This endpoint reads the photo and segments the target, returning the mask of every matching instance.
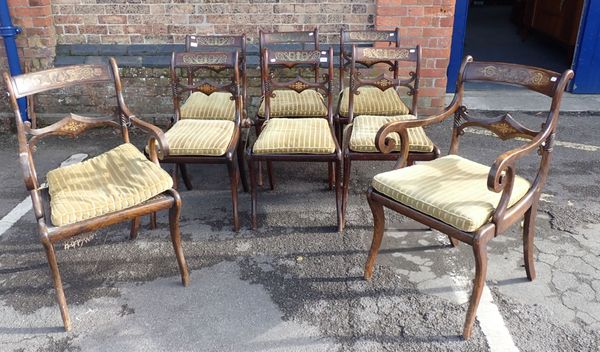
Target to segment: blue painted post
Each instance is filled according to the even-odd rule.
[[[588,94],[600,94],[600,0],[588,0],[586,3],[587,7],[584,10],[584,15],[580,27],[579,41],[577,47],[573,68],[575,72],[575,76],[571,84],[573,93]]]
[[[13,76],[18,75],[22,73],[15,39],[16,35],[20,33],[21,29],[18,27],[13,26],[10,15],[7,0],[0,0],[0,34],[3,38],[10,72]],[[24,121],[28,120],[27,109],[27,102],[26,98],[20,98],[18,102],[21,113],[21,116]]]
[[[447,93],[454,93],[457,79],[461,64],[463,59],[464,43],[466,31],[468,9],[469,5],[469,0],[456,0],[452,40],[451,49],[450,60],[447,72]]]

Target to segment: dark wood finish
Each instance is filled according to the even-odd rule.
[[[173,53],[171,65],[171,82],[173,94],[173,102],[175,114],[173,124],[177,123],[181,118],[180,108],[182,103],[189,94],[199,91],[209,95],[215,92],[230,92],[235,102],[235,129],[231,140],[224,155],[220,156],[180,155],[171,155],[162,151],[162,162],[175,164],[174,178],[176,182],[179,170],[186,186],[190,190],[192,186],[185,164],[190,163],[213,164],[226,164],[231,179],[230,186],[231,186],[234,230],[239,231],[240,226],[238,212],[238,185],[240,178],[245,179],[244,164],[243,159],[237,156],[244,151],[239,149],[244,145],[239,142],[241,131],[241,121],[243,114],[243,94],[241,86],[242,81],[239,66],[240,62],[238,51],[230,52],[221,52],[193,51],[195,52]],[[225,70],[231,71],[231,82],[224,84],[210,79],[210,72],[221,72]],[[179,70],[184,70],[187,74],[184,80],[178,73]]]
[[[335,143],[335,151],[331,154],[254,154],[252,145],[247,148],[246,152],[251,182],[251,192],[252,204],[251,208],[253,229],[257,229],[257,187],[258,183],[257,172],[258,162],[263,161],[269,162],[276,161],[303,161],[326,162],[333,165],[334,180],[341,180],[341,151],[336,139],[333,127],[333,94],[332,90],[333,70],[333,51],[330,47],[326,55],[317,50],[293,51],[272,51],[263,48],[261,64],[262,62],[261,78],[264,83],[265,90],[264,94],[265,106],[265,122],[270,119],[271,98],[275,89],[286,89],[300,92],[309,89],[314,89],[323,93],[326,98],[328,114],[327,119],[332,137]],[[321,65],[322,61],[326,61],[327,73],[322,74],[319,79],[314,82],[310,82],[301,77],[299,72],[295,78],[285,81],[278,80],[271,70],[271,62],[272,58],[276,59],[275,71],[284,67],[310,66]],[[335,184],[338,231],[343,231],[341,190],[339,184]],[[288,116],[293,119],[302,117]]]
[[[382,127],[377,134],[377,148],[387,154],[394,148],[394,141],[386,136],[396,131],[400,136],[402,158],[397,165],[402,166],[407,165],[408,148],[407,129],[441,122],[449,117],[454,116],[450,154],[458,153],[459,139],[467,126],[487,129],[502,139],[525,138],[530,141],[522,146],[503,153],[495,161],[491,167],[487,182],[488,189],[502,195],[490,222],[473,232],[464,232],[426,214],[420,212],[396,201],[369,187],[367,198],[372,210],[375,222],[374,227],[373,243],[365,266],[364,279],[370,279],[383,233],[384,221],[382,207],[386,207],[426,225],[447,235],[455,246],[459,241],[472,246],[476,267],[476,275],[465,322],[463,333],[465,340],[470,337],[485,280],[487,268],[487,242],[506,231],[510,226],[524,218],[523,239],[524,256],[526,273],[529,280],[533,280],[535,276],[533,256],[533,242],[535,227],[535,220],[539,198],[548,173],[559,114],[561,100],[565,88],[574,75],[573,70],[567,70],[562,74],[531,67],[491,62],[474,62],[468,55],[463,62],[457,83],[457,92],[452,102],[443,113],[421,120],[392,122]],[[515,84],[548,95],[552,100],[546,119],[537,132],[518,124],[508,113],[496,119],[480,119],[469,116],[467,108],[462,105],[465,81],[482,80],[504,84]],[[516,161],[536,150],[540,156],[540,162],[537,174],[527,193],[511,207],[508,206],[516,174]],[[481,68],[487,68],[485,72],[494,72],[494,74],[481,74]]]
[[[421,60],[421,50],[420,46],[412,48],[393,47],[389,48],[359,48],[352,44],[352,55],[350,55],[350,66],[349,107],[347,119],[339,121],[352,124],[354,116],[354,98],[361,86],[371,86],[376,87],[383,91],[389,88],[395,88],[404,87],[408,89],[408,95],[412,97],[412,103],[410,107],[410,113],[416,116],[418,97]],[[407,148],[401,152],[375,153],[352,151],[349,147],[349,142],[353,126],[349,124],[342,138],[344,142],[342,149],[344,162],[343,183],[343,206],[344,222],[347,209],[352,160],[397,160],[396,168],[404,166],[403,161],[410,165],[417,161],[428,161],[436,158],[440,155],[439,148],[434,145],[432,152],[409,152]],[[377,63],[383,63],[390,66],[389,70],[394,72],[393,77],[388,77],[383,74],[371,79],[362,78],[359,69],[360,65],[366,65],[370,67]],[[414,71],[409,71],[409,78],[399,78],[397,70],[400,62],[414,62]],[[404,140],[408,141],[407,134]]]
[[[319,35],[318,28],[315,27],[312,31],[294,31],[272,32],[265,32],[259,29],[259,51],[260,67],[262,71],[263,49],[280,50],[290,50],[289,46],[293,46],[293,49],[312,50],[319,50]],[[255,120],[255,127],[256,137],[260,134],[265,119],[257,114]],[[268,162],[267,166],[270,188],[274,190],[273,169],[272,162]],[[263,186],[262,169],[262,163],[258,162],[258,185]],[[316,64],[313,68],[315,83],[318,79],[320,65]],[[264,99],[265,89],[265,81],[261,78],[261,103]],[[333,174],[329,171],[329,180],[333,179]],[[332,168],[331,164],[328,169]]]
[[[58,68],[11,77],[6,72],[4,75],[10,102],[15,114],[18,141],[19,163],[23,174],[25,185],[31,196],[40,239],[45,250],[65,330],[70,330],[72,326],[68,311],[65,295],[54,248],[55,243],[101,228],[126,221],[132,220],[131,238],[135,239],[140,216],[152,214],[160,210],[169,209],[171,237],[183,283],[186,287],[189,281],[188,269],[183,253],[179,232],[179,214],[181,203],[178,193],[172,189],[141,204],[122,210],[67,225],[55,227],[50,224],[50,206],[47,201],[49,197],[48,190],[40,185],[36,172],[33,156],[38,141],[50,136],[64,136],[75,137],[90,129],[102,126],[120,129],[125,143],[129,143],[129,127],[137,127],[150,135],[148,143],[153,146],[159,145],[162,150],[168,150],[168,145],[161,130],[139,119],[133,115],[126,105],[122,93],[122,86],[115,60],[111,58],[110,65],[81,65]],[[100,83],[104,84],[114,82],[117,101],[116,117],[96,118],[89,118],[73,114],[69,114],[59,121],[47,127],[37,129],[32,127],[29,122],[22,122],[17,99],[50,90]],[[149,158],[159,166],[159,161],[153,147]]]

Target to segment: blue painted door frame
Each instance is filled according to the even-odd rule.
[[[600,94],[600,0],[587,0],[586,3],[580,26],[580,32],[573,65],[575,76],[571,86],[572,93],[579,93]],[[447,92],[454,92],[459,69],[464,55],[463,53],[469,0],[456,0],[454,26],[450,60],[447,73],[448,79],[447,88]]]
[[[600,93],[600,0],[588,0],[585,7],[585,11],[582,19],[578,45],[573,64],[575,75],[571,85],[571,89],[573,93],[579,93],[583,94],[588,93]]]

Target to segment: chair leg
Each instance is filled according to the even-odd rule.
[[[173,205],[169,210],[169,223],[171,239],[177,260],[182,280],[182,284],[187,287],[189,283],[189,273],[187,264],[184,255],[181,243],[179,222],[181,206],[181,200],[178,194],[174,193],[175,201]]]
[[[62,282],[57,263],[55,250],[53,244],[48,242],[43,244],[46,252],[47,258],[50,268],[54,286],[56,294],[57,302],[59,307],[65,330],[66,331],[70,331],[72,326],[68,310]]]
[[[157,216],[156,212],[154,212],[150,214],[150,229],[154,230],[155,229],[157,228]]]
[[[373,237],[371,246],[368,258],[366,264],[365,263],[364,276],[365,280],[370,280],[372,275],[373,269],[379,249],[380,248],[384,232],[385,220],[383,205],[371,199],[368,194],[367,199],[373,215],[374,223]]]
[[[258,186],[263,186],[262,164],[262,163],[260,160],[257,164],[258,164],[257,170],[258,174]],[[255,123],[255,132],[257,139],[260,133],[262,124],[257,123],[256,125]]]
[[[131,222],[130,236],[130,240],[134,240],[137,238],[141,221],[141,218],[139,217],[135,217]]]
[[[536,275],[533,255],[534,251],[534,246],[533,246],[535,231],[536,216],[537,210],[535,206],[532,206],[525,214],[524,218],[523,235],[523,241],[524,261],[527,278],[531,281],[535,280]]]
[[[237,154],[237,158],[239,174],[244,192],[248,192],[249,191],[246,173],[246,170],[244,158],[244,143],[240,140],[238,143]]]
[[[260,164],[253,161],[254,160],[248,159],[248,166],[250,178],[251,202],[251,226],[253,230],[257,230],[257,213],[256,215],[257,207],[257,177],[255,167],[256,165],[260,166]]]
[[[345,155],[343,164],[344,169],[343,173],[342,200],[342,210],[343,214],[344,222],[346,222],[347,206],[348,202],[349,190],[349,181],[351,170],[351,159]]]
[[[234,231],[238,232],[240,227],[238,213],[238,191],[237,187],[239,182],[238,177],[238,170],[236,166],[236,160],[230,160],[227,164],[228,169],[230,178],[230,184],[232,196],[233,218],[234,227]]]
[[[179,177],[178,178],[179,170],[179,164],[173,164],[173,168],[171,174],[172,180],[173,178],[173,189],[177,190],[178,189]]]
[[[273,165],[271,161],[267,161],[267,169],[269,180],[270,189],[273,190],[274,190],[274,185],[275,183],[273,171]]]
[[[333,162],[328,162],[328,186],[329,190],[332,190],[334,185],[335,181],[334,167]]]
[[[471,296],[463,331],[463,336],[465,340],[469,339],[472,333],[473,326],[481,296],[485,283],[487,268],[488,257],[487,256],[487,241],[476,241],[473,245],[473,251],[475,259],[476,268],[475,277],[473,284],[473,290]]]
[[[336,202],[337,218],[338,228],[338,232],[342,233],[344,229],[344,222],[343,203],[343,199],[341,185],[338,183],[335,184]],[[341,173],[342,175],[341,168],[342,170],[341,160],[337,160],[334,164],[335,168],[335,180],[341,180]]]
[[[458,246],[460,242],[459,240],[454,238],[450,236],[448,236],[449,242],[450,240],[451,247],[456,247]]]
[[[180,167],[181,175],[187,190],[192,190],[193,188],[191,181],[191,180],[188,175],[187,170],[186,164],[180,163],[182,164],[178,164],[179,169]]]

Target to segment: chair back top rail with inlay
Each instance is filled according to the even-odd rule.
[[[264,97],[265,101],[265,110],[264,117],[267,121],[270,115],[271,101],[276,95],[275,91],[280,89],[287,90],[292,90],[299,93],[309,89],[315,90],[324,94],[327,101],[327,118],[331,126],[333,122],[333,88],[332,84],[333,76],[333,49],[330,48],[326,51],[314,50],[295,50],[279,51],[264,49],[262,61],[263,67],[261,71],[261,79],[264,83],[265,89]],[[322,66],[326,64],[327,72],[317,77],[314,82],[309,81],[302,77],[301,72],[298,71],[296,77],[284,81],[276,77],[275,71],[283,68],[294,69],[294,68]]]
[[[386,43],[388,47],[400,47],[400,41],[399,28],[392,30],[347,30],[343,28],[340,31],[339,64],[339,87],[341,93],[344,89],[345,81],[349,79],[350,68],[352,61],[352,45],[359,47],[385,47]],[[389,61],[389,70],[394,72],[394,78],[398,78],[399,66],[397,62]],[[373,64],[369,61],[356,61],[356,63],[366,68],[370,68]]]
[[[354,105],[355,95],[360,94],[359,88],[366,86],[375,87],[383,91],[392,88],[400,95],[399,88],[406,88],[406,95],[411,96],[411,103],[409,107],[409,113],[413,115],[417,116],[421,62],[421,46],[406,48],[399,47],[387,48],[366,48],[353,45],[350,69],[349,97],[348,115],[349,123],[351,123],[354,115]],[[397,67],[399,62],[415,63],[408,73],[408,78],[399,78],[396,72],[390,77],[383,72],[377,76],[368,78],[364,78],[359,69],[358,63],[367,63],[372,66],[379,63],[390,64],[394,67]]]

